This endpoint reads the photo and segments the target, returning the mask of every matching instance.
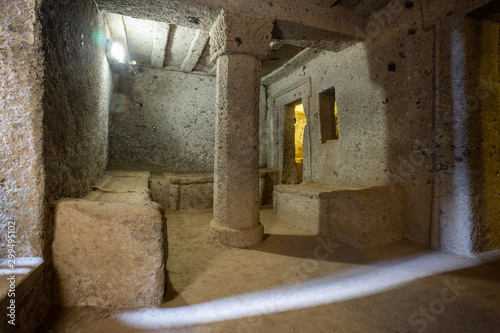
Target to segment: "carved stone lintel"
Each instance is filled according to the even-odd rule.
[[[258,19],[233,12],[229,13],[223,9],[214,23],[210,32],[210,45],[211,59],[214,63],[218,57],[222,55],[233,54],[245,54],[252,55],[260,59],[264,59],[269,54],[269,44],[271,41],[271,34],[273,27],[273,23],[267,20],[262,19]]]

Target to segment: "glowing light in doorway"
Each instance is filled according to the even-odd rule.
[[[307,121],[303,105],[302,103],[296,105],[294,110],[295,114],[295,159],[296,163],[303,163],[303,148],[304,132]]]

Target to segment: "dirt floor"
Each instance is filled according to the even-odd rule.
[[[158,308],[133,310],[128,311],[90,308],[54,308],[38,332],[245,332],[500,332],[500,259],[494,254],[487,259],[465,259],[440,252],[431,251],[409,243],[400,243],[364,250],[329,242],[274,217],[272,209],[262,209],[261,220],[265,227],[266,240],[257,247],[247,250],[221,247],[210,240],[208,226],[212,215],[211,211],[176,212],[167,214],[169,247],[168,270],[169,285],[164,304]]]

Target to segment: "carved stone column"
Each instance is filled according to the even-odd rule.
[[[217,87],[214,186],[214,218],[211,224],[213,238],[224,245],[243,248],[252,246],[262,242],[263,228],[259,221],[259,110],[260,62],[268,53],[271,39],[272,23],[238,14],[222,11],[210,32],[211,55],[213,61],[217,60]]]

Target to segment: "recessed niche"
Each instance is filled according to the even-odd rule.
[[[338,114],[336,102],[335,92],[335,88],[333,87],[324,91],[319,94],[319,106],[321,138],[321,142],[325,143],[330,140],[336,140],[339,138],[338,119]]]

